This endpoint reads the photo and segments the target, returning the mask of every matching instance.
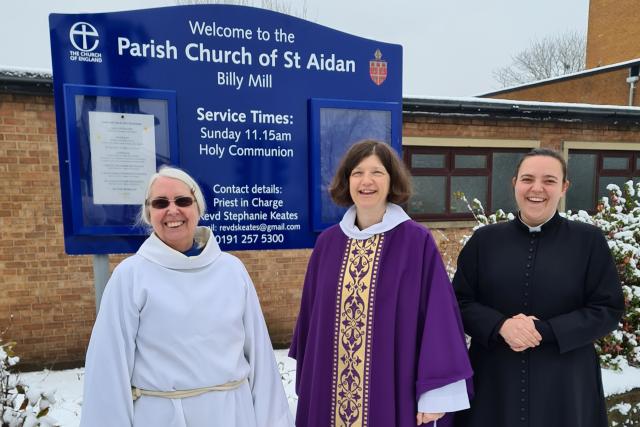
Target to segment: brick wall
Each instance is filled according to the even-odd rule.
[[[421,116],[404,114],[403,123],[403,137],[416,136],[449,138],[453,137],[460,138],[503,139],[537,140],[544,147],[560,150],[563,141],[625,142],[636,143],[640,140],[640,127],[631,125],[617,124],[604,124],[592,123],[579,120],[574,121],[528,120],[486,118],[456,117],[433,115],[425,115]]]
[[[95,314],[91,256],[69,256],[64,253],[56,138],[52,97],[0,94],[0,181],[5,198],[0,207],[0,338],[18,341],[17,351],[27,366],[68,366],[82,363]],[[543,146],[559,148],[563,140],[634,142],[639,141],[637,129],[616,125],[600,125],[581,122],[565,122],[459,117],[432,115],[419,116],[411,114],[404,117],[404,136],[479,138],[532,139],[541,140]],[[283,250],[279,251],[246,251],[233,253],[244,262],[256,286],[274,345],[281,346],[289,343],[298,308],[302,283],[310,250]],[[432,230],[446,260],[454,267],[460,240],[469,229]],[[110,257],[111,269],[122,260],[122,255]]]
[[[637,0],[591,0],[589,10],[586,65],[588,69],[625,61],[640,58],[640,28],[638,24],[639,12]]]
[[[629,84],[625,81],[629,74],[628,68],[624,68],[575,78],[562,80],[534,86],[521,88],[490,96],[492,98],[499,99],[524,100],[550,102],[563,102],[608,105],[628,105],[629,91]],[[640,102],[640,96],[637,89],[634,93],[633,104],[637,106]]]
[[[87,257],[71,257],[64,254],[63,245],[56,138],[52,97],[21,96],[0,94],[0,192],[4,197],[0,213],[0,332],[3,338],[18,341],[17,351],[23,354],[26,362],[37,361],[64,362],[78,359],[83,354],[93,317],[93,295],[86,290],[91,288],[91,260]]]

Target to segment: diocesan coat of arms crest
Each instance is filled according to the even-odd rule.
[[[379,49],[377,49],[374,54],[375,58],[374,60],[370,60],[369,65],[369,73],[372,80],[376,85],[380,85],[386,80],[387,74],[387,62],[381,59],[382,55]]]

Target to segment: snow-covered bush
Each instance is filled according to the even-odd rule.
[[[47,415],[51,406],[56,401],[52,392],[43,392],[30,387],[22,383],[18,376],[10,372],[11,368],[19,362],[19,358],[13,352],[13,342],[3,344],[0,340],[0,423],[2,427],[52,427],[58,425],[55,419]]]
[[[610,196],[602,199],[597,207],[597,211],[593,216],[581,210],[576,214],[568,213],[567,217],[573,220],[589,223],[598,226],[603,232],[607,240],[618,269],[625,299],[625,313],[616,331],[601,340],[597,344],[602,364],[607,367],[619,367],[620,362],[623,358],[632,366],[640,366],[640,349],[638,345],[640,338],[640,272],[637,267],[640,254],[640,182],[634,185],[633,181],[628,181],[621,190],[615,183],[607,186]]]
[[[502,209],[498,209],[495,213],[488,216],[485,213],[482,203],[478,199],[474,199],[470,203],[463,192],[455,192],[454,196],[466,204],[468,210],[472,213],[477,224],[473,229],[473,231],[483,226],[511,220],[515,218],[514,214],[510,213],[505,213]],[[461,243],[466,244],[466,241],[472,236],[465,236]]]
[[[618,369],[623,359],[631,366],[640,366],[640,297],[640,271],[638,267],[640,256],[640,183],[635,184],[630,180],[620,189],[617,185],[611,184],[607,187],[611,195],[600,200],[595,214],[591,215],[584,210],[574,214],[570,211],[564,216],[569,219],[595,225],[603,231],[617,266],[625,300],[625,312],[617,330],[597,342],[596,346],[603,367]],[[494,215],[486,216],[481,203],[476,199],[469,203],[463,195],[459,195],[473,214],[478,224],[474,229],[487,225],[512,219],[515,215],[498,210]],[[469,236],[462,240],[464,244]]]

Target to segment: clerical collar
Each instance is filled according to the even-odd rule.
[[[202,253],[203,246],[199,246],[197,242],[194,239],[192,247],[182,253],[186,256],[188,257],[200,255],[201,251]]]
[[[554,214],[544,222],[537,226],[531,226],[526,223],[522,218],[520,212],[518,212],[518,218],[521,223],[528,228],[529,232],[532,233],[536,232],[540,232],[542,231],[542,227],[555,217],[556,213],[554,211]]]
[[[196,227],[194,239],[197,245],[203,249],[198,256],[188,256],[168,246],[154,232],[149,236],[136,253],[154,263],[170,269],[187,270],[195,269],[204,267],[215,261],[222,253],[209,227]]]
[[[382,221],[363,230],[359,229],[356,224],[356,209],[355,205],[350,207],[345,214],[339,224],[342,231],[349,237],[358,240],[365,240],[375,235],[391,230],[401,223],[410,219],[410,218],[401,207],[392,203],[388,203]]]

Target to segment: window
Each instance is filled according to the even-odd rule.
[[[515,168],[521,156],[530,149],[466,148],[431,147],[403,146],[405,162],[411,171],[414,193],[408,204],[408,212],[413,218],[421,220],[444,220],[467,219],[472,217],[465,203],[457,197],[459,193],[463,193],[469,201],[475,198],[481,201],[487,213],[502,209],[507,212],[516,212],[511,182]]]
[[[621,187],[629,179],[636,181],[640,179],[640,152],[628,151],[603,151],[569,150],[568,163],[569,178],[571,185],[566,198],[566,209],[575,212],[579,210],[594,211],[600,198],[609,194],[605,187],[610,184],[615,184]]]

